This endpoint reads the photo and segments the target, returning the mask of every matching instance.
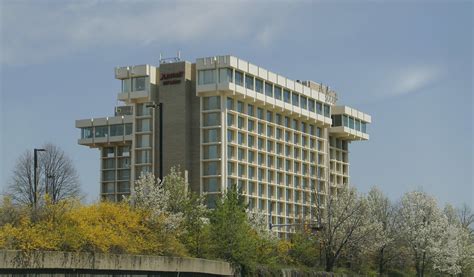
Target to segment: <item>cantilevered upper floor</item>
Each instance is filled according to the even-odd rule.
[[[344,140],[369,140],[369,135],[367,132],[367,124],[371,123],[371,116],[369,115],[347,106],[334,106],[332,109],[332,126],[330,129],[330,135]]]
[[[269,106],[277,110],[307,118],[309,120],[314,120],[321,125],[329,127],[332,123],[331,116],[331,106],[335,104],[337,97],[336,92],[323,85],[310,81],[294,81],[243,60],[236,57],[227,55],[223,56],[210,57],[197,59],[196,63],[197,77],[197,81],[196,92],[198,96],[210,95],[218,91],[227,92],[237,97],[244,99],[249,98],[265,106]]]

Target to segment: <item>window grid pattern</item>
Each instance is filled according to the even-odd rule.
[[[131,158],[130,151],[131,145],[127,145],[123,146],[113,146],[101,148],[101,199],[115,202],[123,200],[123,197],[130,195],[130,185],[131,181],[130,170]]]
[[[337,193],[343,187],[348,185],[349,179],[349,153],[348,146],[349,142],[338,138],[329,137],[330,151],[330,178],[329,182],[331,191],[331,193]]]
[[[253,116],[245,110],[239,113],[235,107],[237,100],[227,96],[225,118],[240,118],[244,122],[240,124],[235,120],[225,120],[229,123],[226,130],[227,138],[227,152],[226,169],[228,184],[237,184],[248,202],[250,210],[258,210],[267,214],[272,214],[272,223],[277,224],[278,222],[293,223],[297,220],[310,217],[311,204],[315,205],[315,192],[319,189],[321,204],[326,194],[325,186],[326,180],[326,161],[327,153],[325,149],[326,141],[322,135],[321,127],[268,110],[258,107],[260,111]],[[281,232],[286,232],[286,228],[282,228]],[[247,109],[248,105],[242,105]],[[288,120],[283,120],[286,116]]]

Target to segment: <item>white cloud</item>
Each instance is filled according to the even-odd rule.
[[[90,1],[76,1],[67,3],[55,2],[46,3],[17,1],[4,1],[1,5],[1,63],[13,65],[35,63],[89,49],[95,47],[118,47],[132,45],[145,46],[151,44],[186,43],[205,40],[240,39],[247,37],[249,42],[255,42],[263,47],[267,45],[284,29],[271,27],[274,23],[273,12],[269,11],[268,5],[245,2],[178,2],[128,1]]]
[[[402,70],[397,74],[395,74],[396,79],[394,85],[392,89],[387,92],[391,95],[402,95],[412,93],[424,88],[430,85],[434,82],[441,77],[441,69],[436,66],[412,66]]]

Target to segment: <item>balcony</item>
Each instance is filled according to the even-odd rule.
[[[75,126],[81,129],[81,136],[78,140],[78,144],[93,147],[99,147],[111,144],[121,144],[132,141],[132,135],[133,129],[132,124],[133,120],[133,116],[119,116],[113,117],[91,119],[77,120]]]
[[[340,139],[353,141],[354,140],[369,140],[369,135],[367,132],[367,124],[371,124],[371,116],[349,107],[345,106],[335,106],[332,110],[332,121],[333,123],[330,129],[330,135]]]

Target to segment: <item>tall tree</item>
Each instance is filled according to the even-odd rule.
[[[371,223],[367,214],[368,210],[367,200],[360,196],[354,188],[344,188],[335,195],[330,195],[327,204],[323,207],[321,206],[318,211],[322,219],[322,231],[318,234],[322,243],[324,251],[326,271],[332,271],[342,254],[349,246],[353,247],[363,245],[367,245],[367,242],[371,240],[374,229],[378,227]]]
[[[378,266],[379,275],[381,276],[385,273],[386,265],[398,254],[394,249],[398,248],[394,245],[396,242],[396,237],[397,231],[395,227],[395,210],[389,199],[384,195],[382,191],[375,187],[373,187],[369,192],[367,197],[369,210],[369,215],[371,216],[372,220],[379,224],[380,228],[376,229],[378,232],[374,234],[375,239],[378,241],[377,248],[375,252],[376,261]]]
[[[230,262],[241,267],[244,273],[252,270],[255,266],[255,262],[257,258],[254,238],[252,231],[246,212],[246,206],[242,196],[238,193],[235,185],[223,195],[223,199],[216,201],[216,208],[211,212],[210,221],[210,237],[213,242],[211,249],[215,256]]]
[[[57,146],[47,142],[43,147],[45,151],[38,155],[37,182],[37,199],[41,199],[41,197],[47,193],[53,203],[67,198],[80,196],[80,185],[78,175],[71,159],[66,155],[64,151]],[[31,150],[27,150],[19,157],[13,171],[11,182],[8,189],[8,193],[15,202],[33,206],[35,197],[34,172],[34,158]]]
[[[458,274],[460,270],[457,264],[458,254],[457,244],[453,240],[456,236],[456,229],[453,224],[450,224],[446,216],[440,210],[435,199],[423,192],[417,191],[413,191],[405,194],[402,198],[399,209],[399,220],[398,227],[401,236],[411,251],[417,274],[417,276],[421,277],[425,275],[426,264],[432,264],[433,268],[439,271],[451,274]]]

